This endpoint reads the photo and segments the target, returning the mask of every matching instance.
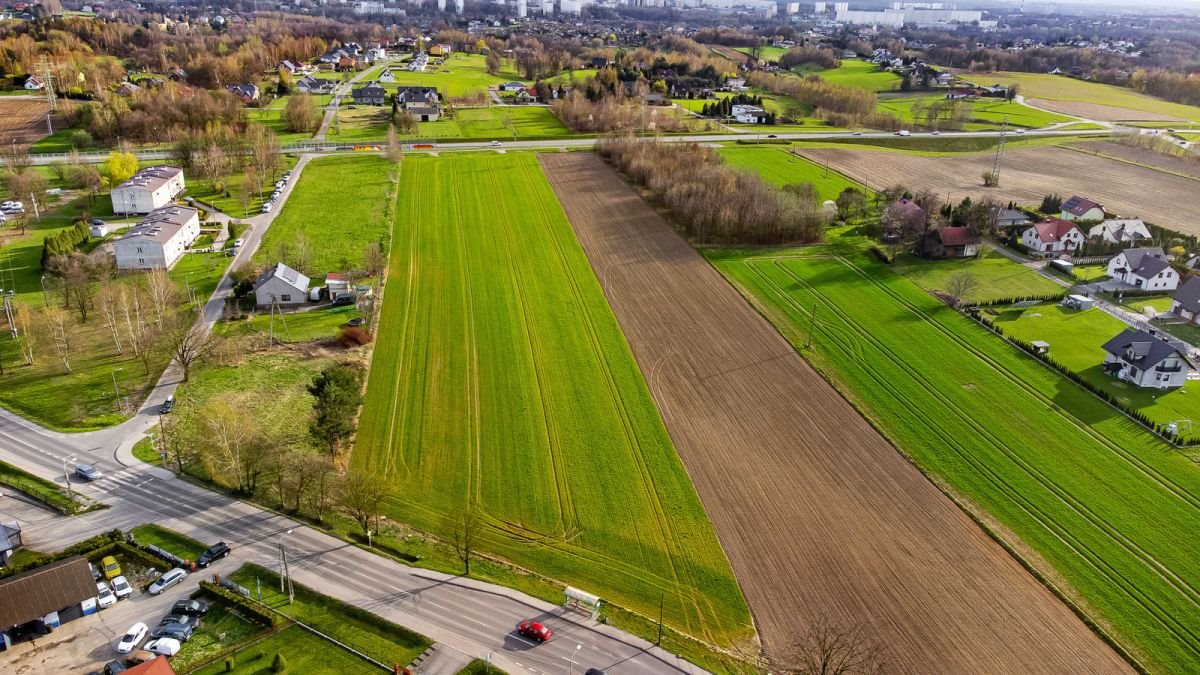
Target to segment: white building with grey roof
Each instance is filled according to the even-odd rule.
[[[256,303],[259,307],[300,305],[306,302],[310,281],[308,277],[281,262],[274,267],[267,270],[257,281],[254,286]]]
[[[171,166],[155,166],[145,168],[139,171],[132,177],[111,191],[111,197],[113,212],[120,215],[147,214],[170,203],[185,190],[184,174],[182,168]]]
[[[198,210],[190,207],[170,206],[152,211],[145,218],[114,241],[113,245],[117,268],[123,270],[171,269],[200,234]]]

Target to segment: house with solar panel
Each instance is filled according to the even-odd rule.
[[[307,300],[309,285],[310,281],[308,277],[280,262],[274,267],[266,271],[257,281],[254,286],[256,305],[260,307],[285,307],[305,304]]]

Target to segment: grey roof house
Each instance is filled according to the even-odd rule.
[[[1128,328],[1102,346],[1105,352],[1104,371],[1115,378],[1129,382],[1139,387],[1164,389],[1179,387],[1185,384],[1191,364],[1184,345],[1144,330]]]
[[[1191,277],[1173,294],[1170,312],[1183,319],[1195,323],[1200,323],[1200,277]]]
[[[387,95],[385,88],[377,82],[371,82],[361,87],[357,88],[352,91],[352,95],[353,99],[356,104],[381,106],[385,103]]]
[[[309,285],[310,281],[308,277],[280,262],[274,267],[265,272],[257,281],[254,286],[254,290],[257,306],[268,307],[273,304],[280,305],[298,305],[306,302]]]
[[[1163,249],[1159,247],[1147,247],[1126,249],[1112,258],[1108,264],[1107,273],[1109,277],[1139,289],[1165,291],[1173,291],[1178,287],[1179,275],[1171,266]]]

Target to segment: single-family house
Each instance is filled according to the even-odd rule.
[[[141,90],[141,87],[129,81],[123,81],[114,89],[114,93],[120,96],[127,97],[132,96]]]
[[[435,44],[428,49],[429,55],[433,57],[445,58],[451,56],[452,50],[451,45],[447,44]]]
[[[281,73],[286,73],[290,75],[295,75],[300,69],[299,65],[289,60],[284,60],[279,63],[278,70]]]
[[[1104,220],[1105,214],[1102,205],[1086,198],[1077,196],[1073,196],[1061,205],[1060,219],[1068,221],[1081,220]]]
[[[335,63],[335,70],[339,72],[350,72],[356,70],[358,63],[354,57],[347,55],[342,55]]]
[[[307,301],[309,282],[308,277],[280,262],[274,267],[266,271],[256,282],[254,286],[256,305],[260,307],[300,305]]]
[[[1031,225],[1031,221],[1025,213],[1015,209],[1001,208],[997,208],[995,216],[995,223],[996,227],[1002,229],[1018,227],[1025,227]]]
[[[1140,219],[1107,219],[1089,229],[1088,234],[1090,239],[1111,243],[1132,244],[1151,239],[1151,234],[1145,223]]]
[[[18,640],[29,639],[44,634],[44,628],[58,628],[61,624],[98,611],[96,601],[97,587],[86,558],[76,555],[0,580],[0,651],[8,650]]]
[[[114,241],[113,246],[117,269],[124,270],[171,269],[200,234],[198,210],[190,207],[168,206],[152,212]]]
[[[355,88],[352,92],[352,98],[356,104],[380,106],[384,104],[387,96],[387,93],[383,86],[376,82],[371,82],[361,87]]]
[[[517,92],[527,88],[524,83],[516,81],[509,81],[498,86],[499,91],[506,92]]]
[[[1172,298],[1170,312],[1183,319],[1190,322],[1200,324],[1200,277],[1191,277],[1177,289]]]
[[[761,107],[752,105],[736,104],[731,107],[731,112],[736,121],[740,123],[755,124],[765,124],[769,118],[767,112]]]
[[[1050,217],[1023,230],[1020,242],[1032,252],[1045,255],[1064,254],[1071,254],[1082,246],[1085,240],[1083,233],[1073,223],[1054,217]]]
[[[595,69],[603,69],[612,65],[612,61],[606,57],[598,56],[591,59],[589,63],[590,66]]]
[[[939,73],[936,79],[938,85],[943,86],[949,86],[955,83],[957,78],[952,72],[944,71]]]
[[[187,71],[181,68],[178,68],[171,71],[168,75],[168,79],[175,82],[184,83],[187,81],[189,75]]]
[[[395,95],[397,104],[409,114],[419,121],[425,122],[437,120],[440,114],[440,102],[438,96],[437,89],[433,87],[417,86],[403,86],[398,88]]]
[[[307,75],[296,82],[295,86],[297,90],[304,93],[317,94],[322,94],[331,93],[336,85],[331,81],[314,77],[311,75]]]
[[[390,67],[385,67],[378,77],[378,81],[384,83],[395,83],[395,75]]]
[[[144,168],[140,170],[132,177],[112,190],[110,194],[113,213],[122,215],[145,214],[167,205],[185,190],[184,171],[178,167],[164,165]]]
[[[536,103],[538,99],[536,93],[533,89],[528,88],[518,91],[514,96],[514,100],[518,103]]]
[[[250,83],[236,83],[226,85],[226,89],[231,92],[236,96],[245,104],[249,104],[258,101],[260,96],[260,91],[257,85]]]
[[[1150,290],[1173,291],[1178,287],[1179,275],[1171,266],[1163,249],[1158,247],[1126,249],[1112,258],[1107,265],[1107,274],[1111,278],[1141,289]]]
[[[353,292],[351,280],[349,276],[345,274],[332,272],[326,274],[325,283],[325,288],[329,300],[334,300],[345,295]]]
[[[1190,361],[1181,343],[1168,342],[1166,338],[1141,329],[1127,328],[1102,346],[1105,352],[1104,370],[1109,375],[1131,383],[1139,387],[1165,389],[1184,385],[1191,366]]]
[[[968,227],[941,227],[927,233],[924,247],[926,255],[933,258],[963,258],[974,257],[979,254],[980,238],[977,233]]]
[[[744,78],[728,78],[725,82],[725,87],[731,91],[743,91],[746,87],[746,83]]]
[[[368,48],[367,51],[367,56],[372,61],[386,60],[388,56],[386,48],[379,46]]]
[[[35,75],[31,75],[26,80],[24,86],[24,90],[31,90],[31,91],[44,89],[45,83],[41,78]]]

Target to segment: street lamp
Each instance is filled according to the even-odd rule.
[[[67,468],[67,462],[73,462],[76,458],[75,454],[61,458],[66,486],[68,491],[68,496],[73,499],[73,490],[72,492],[70,477]]]
[[[286,555],[286,550],[284,546],[284,540],[287,536],[292,534],[293,530],[289,529],[280,537],[278,542],[281,565],[280,592],[284,593],[284,580],[286,577],[287,583],[287,589],[289,604],[294,601],[294,592]]]
[[[45,275],[43,274],[40,278],[40,282],[43,293],[44,304],[48,306],[48,296],[45,284]]]
[[[575,665],[577,656],[579,652],[582,648],[582,644],[577,644],[574,652],[570,660],[570,671],[571,675],[573,675]]]

